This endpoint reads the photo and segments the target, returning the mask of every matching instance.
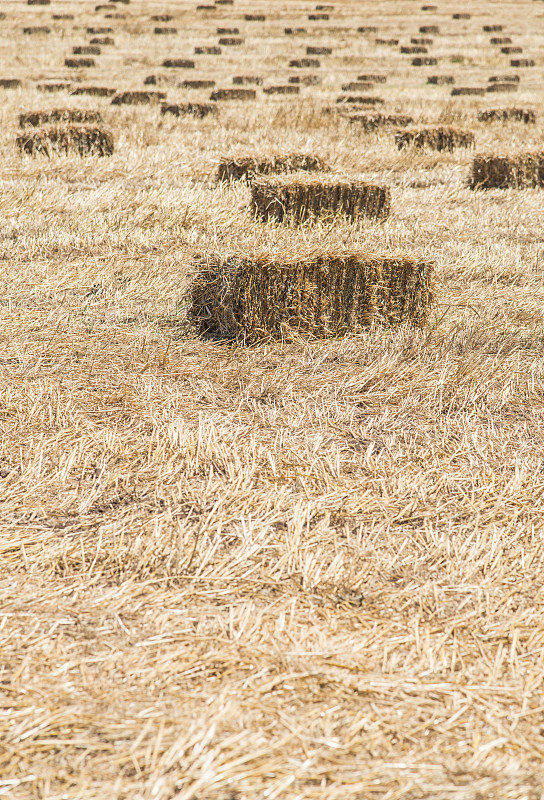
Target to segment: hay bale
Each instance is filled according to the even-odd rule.
[[[375,44],[377,45],[388,46],[396,46],[400,43],[398,38],[387,38],[389,39],[381,38],[376,38],[375,40]]]
[[[153,21],[160,22],[167,22],[172,21],[173,17],[172,15],[168,14],[157,14],[151,16],[151,20]]]
[[[105,97],[110,97],[116,94],[116,89],[100,86],[87,86],[83,87],[78,87],[71,91],[71,95],[80,96]]]
[[[488,109],[478,112],[477,116],[478,122],[521,122],[525,124],[532,124],[536,123],[536,115],[534,110],[516,107],[510,107],[508,108],[500,108]]]
[[[504,54],[514,54],[521,53],[523,52],[523,48],[518,46],[504,46],[506,47],[501,47],[501,53]]]
[[[52,14],[52,19],[60,21],[63,20],[69,21],[70,20],[74,20],[74,15],[69,13],[56,13]]]
[[[178,35],[178,29],[171,27],[154,27],[154,35]]]
[[[395,142],[399,150],[411,145],[419,149],[426,147],[436,151],[452,151],[457,148],[469,148],[474,146],[474,134],[470,131],[447,126],[408,129],[404,131],[400,131],[395,134]]]
[[[355,95],[349,95],[345,97],[341,96],[336,101],[337,103],[353,105],[366,105],[370,106],[383,105],[384,103],[383,98],[375,96]]]
[[[321,84],[322,79],[319,75],[308,75],[296,76],[292,76],[288,78],[288,82],[291,84],[307,86],[313,86]]]
[[[501,75],[499,76],[491,76],[488,80],[489,83],[495,83],[493,82],[504,83],[510,82],[519,84],[520,80],[519,75]]]
[[[491,154],[479,154],[474,157],[469,181],[469,185],[471,189],[512,188],[519,189],[540,187],[544,186],[544,152],[540,151],[518,153],[514,155],[506,156]]]
[[[496,82],[491,84],[486,87],[486,92],[491,93],[499,92],[506,93],[512,93],[517,92],[518,86],[519,85],[511,82],[501,83]]]
[[[289,61],[289,68],[320,68],[321,64],[319,60],[314,58],[303,58],[301,59],[294,59]]]
[[[340,87],[343,92],[355,92],[372,90],[374,84],[370,82],[361,82],[357,81],[344,84]]]
[[[485,88],[481,87],[456,87],[451,90],[451,96],[485,96]]]
[[[377,33],[378,31],[378,27],[374,26],[360,26],[356,29],[358,33]]]
[[[239,101],[256,100],[256,90],[249,88],[225,88],[223,89],[218,89],[212,92],[209,99],[213,101]]]
[[[103,123],[102,117],[99,111],[83,109],[58,108],[50,110],[42,110],[31,112],[27,112],[19,114],[18,123],[20,128],[33,127],[40,127],[45,125],[74,124],[99,125]]]
[[[46,5],[50,5],[51,0],[27,0],[27,5],[41,5],[45,6]]]
[[[429,53],[425,46],[416,45],[412,45],[408,46],[401,46],[400,50],[401,54],[408,54],[412,55]]]
[[[509,65],[515,68],[534,67],[535,63],[534,59],[512,59]]]
[[[195,90],[209,89],[215,87],[215,80],[209,79],[200,79],[198,80],[185,80],[180,84],[181,88]]]
[[[307,32],[305,28],[297,27],[299,28],[286,27],[288,28],[284,28],[284,34],[287,35],[299,35],[306,34],[306,31]]]
[[[419,32],[423,34],[429,34],[436,35],[440,34],[440,29],[438,25],[424,25],[419,27]]]
[[[162,62],[162,66],[166,68],[187,69],[191,69],[195,68],[195,62],[192,60],[176,58],[172,59],[166,59]]]
[[[77,154],[83,157],[88,156],[108,156],[112,154],[114,149],[113,136],[110,132],[98,126],[77,125],[71,126],[67,125],[38,128],[26,133],[21,134],[16,138],[16,143],[21,153],[32,155]]]
[[[66,58],[64,62],[66,67],[79,69],[80,68],[88,68],[95,67],[95,60],[92,58]]]
[[[503,31],[503,25],[501,24],[493,24],[491,25],[484,25],[483,27],[483,31],[486,32],[499,32]]]
[[[387,76],[380,74],[365,74],[357,76],[357,81],[384,84],[387,80]]]
[[[257,21],[261,22],[266,20],[266,16],[263,14],[248,14],[246,13],[243,18],[247,21]]]
[[[493,37],[489,40],[492,45],[503,45],[509,44],[513,43],[511,37]]]
[[[308,16],[308,20],[313,21],[325,21],[329,20],[329,15],[325,13],[316,13],[314,14],[309,14]]]
[[[270,339],[288,340],[301,335],[335,337],[361,332],[374,323],[394,326],[404,323],[421,326],[426,322],[435,299],[434,264],[406,256],[376,256],[360,250],[340,250],[281,257],[266,252],[223,256],[213,254],[199,260],[197,274],[191,290],[189,318],[202,336],[235,339],[247,343]]]
[[[125,15],[120,13],[113,13],[108,14],[105,14],[105,18],[110,19],[123,20],[127,19]]]
[[[216,30],[217,35],[236,36],[240,34],[239,28],[236,27],[232,28],[218,27]]]
[[[46,93],[50,93],[64,91],[68,91],[72,88],[70,83],[58,83],[43,83],[37,84],[37,90]]]
[[[104,35],[114,33],[113,28],[109,27],[87,27],[86,31],[88,35]]]
[[[90,39],[90,44],[96,44],[100,46],[111,46],[115,45],[115,40],[111,37],[95,37]]]
[[[427,78],[427,83],[434,85],[450,85],[455,83],[455,78],[451,75],[442,75],[438,76],[434,75]]]
[[[452,19],[459,20],[466,20],[471,19],[471,15],[470,13],[462,12],[457,12],[452,15]]]
[[[240,86],[247,85],[255,85],[259,86],[263,84],[263,78],[255,76],[234,76],[232,80],[234,85]]]
[[[5,89],[16,89],[21,87],[22,83],[20,79],[12,78],[4,78],[0,80],[0,88]]]
[[[72,49],[72,53],[75,55],[100,55],[101,53],[100,47],[93,45],[87,45],[85,46],[74,46]]]
[[[157,104],[166,99],[166,93],[158,91],[127,91],[119,93],[112,99],[111,103],[114,105],[142,105]]]
[[[363,130],[367,132],[372,132],[380,129],[403,128],[413,124],[414,120],[411,116],[398,114],[392,115],[379,114],[349,114],[347,118],[351,122],[362,126]]]
[[[321,46],[306,46],[306,55],[331,55],[333,51],[331,47]]]
[[[48,26],[29,26],[23,28],[23,34],[28,35],[38,35],[42,34],[45,35],[50,34],[51,30]]]
[[[217,182],[236,180],[250,181],[258,175],[283,174],[298,172],[324,172],[331,168],[318,156],[305,153],[297,153],[279,154],[275,153],[265,157],[252,155],[233,157],[223,157],[218,165]]]
[[[170,114],[177,117],[192,116],[201,119],[209,115],[216,115],[218,112],[218,106],[208,103],[191,103],[175,104],[161,104],[161,114],[163,115]]]
[[[437,58],[428,56],[417,56],[411,60],[412,66],[437,66],[438,62]]]
[[[388,187],[364,182],[357,178],[334,176],[323,174],[310,175],[302,173],[296,173],[291,175],[257,176],[251,181],[251,210],[264,221],[291,222],[296,224],[319,218],[332,218],[343,216],[352,221],[365,217],[381,220],[386,218],[390,211],[390,191]]]
[[[219,37],[219,45],[230,46],[240,46],[245,43],[245,39],[242,37]]]
[[[431,46],[434,42],[434,38],[424,37],[411,37],[410,41],[412,45],[416,45]]]
[[[422,7],[421,5],[421,10],[427,12],[434,12],[438,10],[438,7],[435,5],[423,5]]]
[[[288,95],[299,95],[300,89],[298,85],[289,84],[287,85],[279,85],[267,87],[263,88],[263,94],[271,95],[275,94]]]
[[[194,51],[195,55],[221,55],[222,52],[220,46],[195,46]]]

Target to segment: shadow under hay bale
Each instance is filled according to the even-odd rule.
[[[381,38],[376,38],[375,40],[375,44],[377,45],[388,46],[396,46],[400,43],[398,38],[387,38],[389,39]]]
[[[306,55],[331,55],[333,51],[331,47],[321,46],[306,46]]]
[[[486,89],[482,87],[456,87],[451,90],[451,96],[484,96]]]
[[[418,45],[412,45],[408,46],[401,46],[400,50],[401,54],[408,54],[412,55],[429,53],[425,46]]]
[[[373,324],[396,326],[403,323],[419,326],[425,325],[435,299],[435,264],[406,256],[385,257],[354,250],[339,251],[280,258],[269,253],[235,254],[226,256],[213,254],[200,260],[192,289],[188,316],[201,336],[218,339],[234,339],[248,344],[270,339],[288,340],[302,336],[337,337],[361,332]]]
[[[112,88],[99,86],[86,86],[84,87],[77,87],[71,91],[71,94],[75,96],[109,97],[115,96],[117,90]]]
[[[469,182],[470,189],[512,188],[517,189],[544,187],[544,151],[531,152],[520,153],[510,156],[506,156],[478,154],[474,157]]]
[[[288,154],[272,154],[265,157],[251,156],[225,157],[220,160],[217,172],[217,181],[242,180],[249,181],[258,175],[276,174],[298,172],[323,172],[331,169],[319,156],[303,153],[290,153]]]
[[[500,53],[508,55],[513,54],[519,54],[523,52],[523,48],[519,46],[503,46],[505,47],[501,47]]]
[[[360,82],[357,81],[344,84],[341,87],[342,92],[349,92],[368,91],[373,89],[374,84],[369,82]]]
[[[377,33],[378,31],[378,27],[374,26],[360,26],[357,28],[357,32],[360,33],[366,34],[367,33]]]
[[[470,13],[462,12],[457,12],[452,15],[452,18],[456,20],[467,20],[471,19],[471,15]]]
[[[158,91],[126,91],[116,95],[111,102],[114,105],[142,105],[157,104],[166,99],[166,93]]]
[[[455,78],[451,75],[442,75],[438,76],[434,75],[427,78],[427,83],[433,85],[451,85],[455,83]]]
[[[434,38],[424,37],[411,37],[410,42],[413,45],[432,46],[434,42]]]
[[[209,115],[217,115],[218,111],[218,107],[215,105],[207,103],[185,103],[181,104],[161,104],[161,114],[163,115],[170,114],[177,117],[192,116],[201,119]]]
[[[241,101],[256,100],[256,90],[248,88],[225,88],[223,89],[217,89],[210,94],[210,100],[215,101]]]
[[[51,29],[46,26],[29,26],[23,28],[23,34],[28,35],[41,35],[39,34],[47,35],[51,33]]]
[[[265,21],[267,17],[263,14],[245,14],[243,18],[247,21]]]
[[[19,114],[18,123],[20,128],[33,127],[40,127],[46,125],[73,124],[99,125],[103,123],[102,115],[97,110],[59,108],[50,110],[41,110],[33,112],[27,112]]]
[[[519,75],[503,75],[501,76],[491,76],[488,80],[489,83],[495,83],[493,82],[504,83],[510,82],[519,84],[520,80]]]
[[[110,27],[87,27],[86,31],[88,35],[104,35],[111,34],[115,31]]]
[[[77,154],[83,157],[88,156],[111,156],[114,148],[113,135],[109,132],[97,126],[74,125],[76,126],[54,126],[35,129],[27,133],[21,134],[16,139],[17,146],[21,153],[32,155],[44,155],[49,157],[54,154]]]
[[[222,52],[220,46],[195,46],[194,51],[195,55],[221,55]]]
[[[173,18],[173,16],[169,14],[157,14],[151,16],[151,21],[162,22],[170,22]]]
[[[238,36],[240,32],[239,28],[235,27],[231,28],[222,27],[218,27],[216,30],[217,35],[222,36]]]
[[[366,132],[370,132],[382,129],[403,128],[413,124],[414,120],[411,116],[405,115],[365,114],[353,114],[347,115],[350,122],[361,126]]]
[[[342,216],[352,221],[365,217],[384,220],[390,214],[390,191],[388,187],[367,183],[356,178],[345,178],[323,174],[308,175],[301,172],[290,175],[264,176],[256,176],[251,183],[251,208],[255,215],[265,221],[289,222],[296,224],[321,218],[330,219]]]
[[[536,124],[536,115],[534,110],[515,107],[488,109],[478,112],[477,116],[478,122],[520,122],[526,124]]]
[[[307,33],[307,32],[306,28],[302,28],[300,27],[296,28],[286,27],[288,28],[284,28],[284,34],[287,35],[302,35]]]
[[[503,25],[501,24],[494,24],[492,25],[484,25],[483,27],[483,31],[486,32],[502,32],[503,30]]]
[[[492,37],[489,42],[493,45],[507,45],[512,43],[512,41],[511,37]]]
[[[387,82],[387,76],[380,74],[366,74],[357,76],[357,81],[383,84]]]
[[[419,27],[419,32],[423,34],[436,35],[440,35],[440,29],[438,25],[424,25]]]
[[[325,13],[318,13],[316,14],[309,14],[308,16],[308,20],[313,21],[325,21],[329,20],[329,15]]]
[[[452,151],[457,148],[469,148],[474,146],[474,134],[470,131],[445,126],[440,127],[418,128],[400,131],[395,134],[395,142],[399,150],[412,146],[420,149],[425,147],[437,151]]]

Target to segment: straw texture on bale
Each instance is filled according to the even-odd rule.
[[[248,343],[269,339],[288,339],[299,336],[336,337],[360,332],[374,323],[394,326],[405,322],[420,326],[426,322],[435,297],[434,265],[407,256],[383,257],[359,251],[325,252],[318,255],[277,258],[268,253],[238,254],[227,256],[212,255],[201,260],[192,289],[189,316],[202,336],[235,339]]]
[[[477,116],[478,121],[483,122],[510,122],[508,121],[521,122],[527,124],[534,124],[536,121],[536,115],[534,110],[516,107],[508,107],[506,108],[500,108],[481,110]]]
[[[97,110],[56,108],[57,109],[20,113],[18,122],[20,128],[29,127],[37,127],[45,125],[68,124],[83,124],[94,125],[104,123],[101,114]]]
[[[251,180],[258,175],[276,174],[298,172],[322,172],[330,169],[324,160],[318,156],[305,153],[290,153],[288,154],[271,154],[265,157],[253,156],[225,157],[221,159],[218,167],[217,176],[217,181],[240,180]]]
[[[419,128],[409,129],[404,131],[400,131],[395,134],[395,142],[399,150],[409,146],[420,148],[428,147],[430,149],[438,151],[452,151],[456,148],[468,148],[474,146],[474,134],[470,131],[447,126],[437,126],[439,127]]]
[[[515,154],[511,156],[490,154],[477,154],[473,160],[469,184],[472,189],[512,188],[517,189],[544,187],[544,151],[536,151]]]
[[[81,156],[108,156],[112,154],[114,148],[113,137],[111,133],[98,126],[91,126],[78,125],[74,126],[52,126],[34,129],[28,133],[20,134],[15,141],[21,153],[32,155],[41,154],[48,156],[55,154],[77,154]]]
[[[343,216],[353,221],[362,217],[385,219],[390,211],[390,191],[388,187],[364,182],[357,178],[333,176],[327,174],[311,175],[298,173],[291,175],[282,175],[266,177],[257,176],[251,183],[251,207],[255,214],[265,221],[292,222],[296,224],[322,217],[332,218]]]

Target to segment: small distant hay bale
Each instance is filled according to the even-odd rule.
[[[143,90],[145,91],[124,91],[114,96],[111,102],[114,105],[144,105],[157,104],[166,99],[166,92]]]
[[[322,11],[329,12],[334,11],[334,6],[325,4],[326,5],[316,5],[315,8],[316,11]]]
[[[484,25],[483,27],[483,31],[486,32],[499,32],[503,31],[503,25],[501,24],[493,24],[491,25]]]
[[[215,102],[220,101],[241,101],[256,100],[256,90],[249,88],[223,88],[213,91],[210,95],[210,100]]]
[[[388,46],[396,46],[400,43],[398,38],[376,38],[375,40],[375,44],[377,45]]]
[[[367,33],[377,33],[378,31],[378,27],[374,26],[360,26],[357,28],[357,32],[360,33],[366,34]]]
[[[428,53],[427,47],[419,45],[410,45],[408,46],[401,46],[400,50],[401,54],[409,54],[411,55]]]
[[[88,35],[104,35],[111,34],[115,31],[111,27],[107,27],[101,26],[103,27],[87,27],[86,31]]]
[[[356,81],[341,85],[342,92],[355,92],[372,90],[374,84],[370,82],[364,82]]]
[[[424,37],[411,37],[410,41],[412,45],[416,45],[431,46],[434,42],[434,38]]]
[[[152,21],[161,22],[168,22],[172,20],[173,16],[169,14],[158,14],[156,15],[152,15],[151,18]]]
[[[217,172],[217,182],[237,180],[250,181],[257,176],[261,175],[282,174],[297,172],[323,172],[331,169],[320,156],[304,153],[289,153],[287,154],[271,154],[265,157],[252,155],[233,157],[223,157],[220,161]]]
[[[287,95],[298,95],[300,91],[299,85],[288,84],[286,85],[279,85],[267,87],[263,88],[263,94],[272,95],[276,94]]]
[[[499,92],[506,93],[513,93],[517,92],[518,88],[518,84],[510,82],[502,83],[495,83],[489,84],[486,88],[486,92],[491,93],[495,93]]]
[[[33,127],[40,127],[48,125],[70,124],[98,125],[102,124],[103,120],[100,112],[95,110],[80,109],[57,108],[50,110],[42,110],[31,112],[27,112],[19,114],[18,123],[20,128]]]
[[[158,26],[154,28],[154,35],[178,35],[178,29],[173,27],[162,27]]]
[[[515,68],[519,68],[534,67],[535,65],[535,59],[512,59],[509,65]]]
[[[380,74],[365,74],[357,76],[357,81],[384,84],[387,80],[387,76]]]
[[[71,91],[71,83],[57,82],[59,83],[43,83],[37,84],[37,90],[44,93],[50,93],[64,91]]]
[[[82,87],[77,87],[71,91],[71,94],[76,96],[81,95],[81,96],[104,97],[113,97],[116,93],[116,89],[100,86],[86,86]]]
[[[16,143],[21,153],[31,155],[45,155],[49,157],[54,154],[77,154],[83,157],[90,156],[110,156],[113,152],[114,146],[113,135],[99,126],[77,125],[52,126],[35,129],[17,136]]]
[[[309,14],[308,16],[308,20],[313,21],[325,21],[329,20],[329,15],[325,13],[315,13],[313,14]]]
[[[452,19],[459,20],[466,20],[471,19],[471,15],[470,13],[462,12],[457,12],[452,15]]]
[[[235,27],[228,28],[224,27],[218,27],[216,30],[217,35],[232,36],[236,36],[240,34],[239,28]]]
[[[300,28],[302,27],[295,28],[291,27],[288,27],[284,28],[284,34],[287,35],[302,35],[307,33],[307,32],[306,28]]]
[[[306,55],[331,55],[333,51],[331,47],[321,46],[306,46]]]
[[[338,104],[357,105],[365,105],[370,106],[383,105],[384,102],[383,98],[375,96],[357,95],[340,96],[336,101]]]
[[[485,88],[481,87],[456,87],[451,90],[451,96],[481,96],[485,95]]]
[[[232,80],[234,85],[238,86],[251,85],[255,85],[259,86],[263,84],[263,78],[256,76],[234,76]]]
[[[69,21],[74,19],[74,15],[69,13],[56,13],[52,14],[52,19],[60,21],[63,20]]]
[[[171,58],[167,59],[162,62],[162,66],[166,68],[187,69],[191,69],[195,68],[195,64],[194,60],[185,59],[177,58]]]
[[[532,124],[536,123],[536,115],[534,110],[530,109],[515,107],[509,107],[505,108],[497,108],[478,111],[477,118],[479,122],[521,122],[525,124]]]
[[[300,75],[292,76],[288,78],[288,82],[291,84],[307,86],[313,86],[321,84],[322,80],[321,76],[315,75],[310,75],[306,74],[301,76]]]
[[[191,103],[175,104],[161,104],[161,114],[163,115],[170,114],[177,117],[193,116],[202,119],[209,115],[216,115],[218,112],[218,106],[208,103]]]
[[[83,68],[91,68],[96,66],[94,58],[66,58],[64,62],[66,67],[78,69]]]
[[[389,215],[391,194],[389,187],[368,183],[356,178],[316,174],[295,173],[290,175],[258,176],[251,181],[251,208],[257,217],[265,221],[287,222],[297,224],[322,218],[332,219],[341,216],[353,221],[364,217],[382,220]]]
[[[20,79],[12,78],[4,78],[0,80],[0,88],[5,89],[16,89],[21,87],[22,83]]]
[[[216,6],[212,5],[200,4],[201,5],[197,5],[196,10],[199,11],[209,12],[213,12],[217,11],[217,10]]]
[[[438,64],[438,60],[436,57],[424,56],[417,56],[411,60],[412,66],[435,66]]]
[[[219,37],[219,45],[224,46],[240,46],[245,43],[245,39],[242,37],[233,37],[227,36],[229,37]]]
[[[438,10],[438,7],[435,5],[423,5],[422,7],[421,5],[421,10],[427,12],[434,12]]]
[[[105,16],[106,19],[108,19],[125,20],[127,16],[121,13],[106,13]]]
[[[509,156],[492,154],[479,154],[474,157],[469,182],[470,188],[475,189],[511,188],[518,189],[544,187],[544,151],[538,151],[534,152],[524,152]]]
[[[319,60],[314,58],[303,58],[301,59],[294,59],[289,61],[289,68],[320,68],[321,64]]]
[[[198,80],[185,80],[180,84],[181,88],[195,90],[209,89],[215,87],[215,80],[211,79],[200,79]]]
[[[350,122],[360,125],[367,132],[371,132],[382,129],[403,128],[413,124],[414,120],[411,116],[398,114],[393,115],[379,114],[358,114],[349,114],[348,118]]]
[[[427,77],[427,83],[434,85],[451,85],[455,83],[455,78],[451,75],[435,75]]]
[[[504,46],[506,47],[501,47],[501,53],[506,55],[513,54],[518,54],[523,52],[523,48],[518,46]]]
[[[505,45],[513,43],[511,37],[505,36],[507,37],[492,37],[489,42],[493,45]]]
[[[509,82],[513,83],[518,84],[520,83],[520,79],[519,75],[501,75],[499,76],[491,76],[488,80],[489,83],[505,83]]]
[[[279,257],[266,252],[223,255],[213,254],[199,260],[197,273],[192,288],[188,315],[200,334],[208,337],[239,340],[248,344],[271,339],[288,341],[299,336],[335,337],[362,332],[374,323],[390,326],[406,323],[419,327],[426,323],[436,296],[434,263],[405,256],[379,256],[356,250],[325,251],[318,254],[312,253]]]
[[[419,27],[419,32],[423,34],[437,35],[440,34],[440,29],[438,25],[424,25]]]
[[[245,14],[243,18],[247,21],[257,21],[261,22],[266,20],[266,16],[263,14],[253,14],[249,13],[251,14]]]
[[[27,5],[50,5],[50,0],[27,0]]]
[[[23,34],[28,35],[46,35],[51,33],[51,29],[46,26],[29,26],[23,28]]]
[[[72,53],[75,55],[100,55],[101,53],[100,47],[93,45],[86,45],[84,46],[74,46],[72,49]]]
[[[220,46],[195,46],[194,51],[195,55],[221,55],[222,52]]]
[[[90,44],[96,44],[100,46],[111,46],[115,45],[115,40],[111,37],[106,36],[104,37],[95,37],[90,39]]]
[[[403,149],[409,146],[415,147],[419,149],[428,148],[437,151],[452,151],[457,148],[469,148],[474,146],[474,136],[473,132],[448,126],[408,129],[404,131],[400,131],[395,134],[395,142],[399,150]]]

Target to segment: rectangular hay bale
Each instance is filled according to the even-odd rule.
[[[509,188],[518,189],[544,187],[544,151],[535,151],[533,152],[523,152],[512,155],[478,154],[473,159],[469,184],[471,189],[491,189],[496,188],[505,189]]]
[[[408,129],[404,131],[400,131],[395,134],[395,142],[399,150],[409,146],[420,148],[428,147],[428,148],[439,152],[446,151],[450,152],[459,147],[468,148],[474,146],[474,134],[470,131],[447,126],[437,126],[439,127],[420,128]]]
[[[51,126],[33,129],[27,133],[20,134],[15,141],[21,153],[32,155],[42,154],[49,157],[53,154],[77,154],[81,156],[108,156],[112,154],[114,148],[113,135],[99,126],[79,125],[66,125],[62,126]]]
[[[104,123],[101,114],[97,110],[57,108],[50,110],[42,110],[31,112],[26,112],[19,115],[18,123],[20,128],[31,127],[39,127],[45,125],[72,124],[77,124],[98,125]]]
[[[296,172],[324,172],[330,168],[321,157],[306,153],[292,153],[282,154],[274,153],[266,156],[245,155],[234,157],[222,157],[219,163],[217,174],[217,181],[242,180],[248,181],[259,175],[278,174]]]

